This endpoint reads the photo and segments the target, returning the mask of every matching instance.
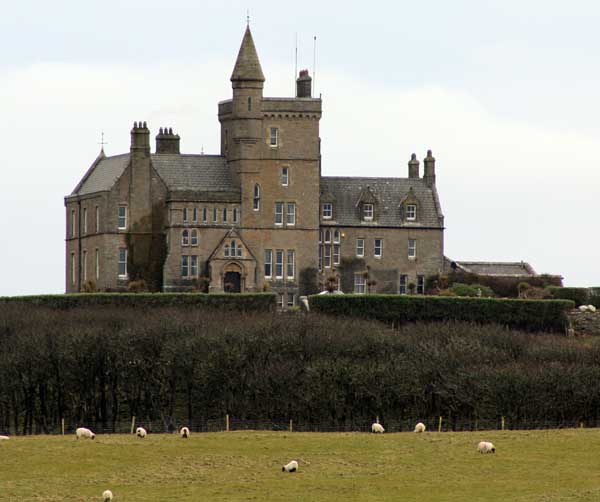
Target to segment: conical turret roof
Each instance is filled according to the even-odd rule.
[[[257,53],[249,26],[246,29],[230,81],[257,81],[264,82],[265,80]]]

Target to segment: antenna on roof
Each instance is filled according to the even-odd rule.
[[[250,18],[249,9],[247,9],[247,27],[249,27],[250,22]]]
[[[298,34],[296,31],[295,40],[295,59],[294,78],[293,82],[294,84],[294,88],[295,96],[298,97],[297,92],[296,79],[298,75],[297,66],[298,68]]]
[[[313,43],[314,41],[313,50],[313,81],[312,79],[313,89],[314,94],[316,97],[316,44],[317,38],[315,34],[314,38]]]
[[[99,143],[101,146],[101,152],[104,153],[104,145],[109,144],[103,140],[105,135],[103,131],[101,134],[101,142]]]

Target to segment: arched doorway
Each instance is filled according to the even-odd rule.
[[[224,292],[231,293],[240,293],[242,290],[242,270],[240,266],[236,263],[231,263],[226,266],[224,270],[223,283],[223,288]]]

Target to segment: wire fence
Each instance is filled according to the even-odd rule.
[[[217,418],[175,421],[166,424],[162,421],[137,419],[133,417],[126,421],[122,420],[109,423],[96,423],[92,422],[68,423],[63,420],[55,424],[25,428],[21,425],[0,425],[0,434],[9,436],[46,434],[51,435],[73,435],[78,427],[87,427],[97,434],[133,434],[137,427],[143,427],[150,433],[176,433],[185,425],[191,432],[202,433],[230,431],[276,431],[299,432],[371,432],[371,424],[379,420],[378,416],[371,420],[355,420],[320,422],[298,420],[248,419],[237,418],[225,415]],[[386,418],[379,421],[387,433],[412,432],[418,422],[424,423],[427,432],[452,432],[510,430],[541,430],[575,428],[597,428],[600,424],[598,419],[584,420],[562,419],[558,418],[541,420],[501,418],[488,419],[441,417],[424,418]]]

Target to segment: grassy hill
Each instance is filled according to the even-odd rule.
[[[572,429],[555,431],[545,431],[401,434],[242,432],[196,434],[186,441],[175,435],[149,435],[144,441],[128,435],[98,435],[95,441],[78,441],[72,436],[48,436],[16,437],[0,443],[0,500],[20,502],[99,501],[103,490],[109,488],[115,493],[115,502],[252,500],[263,501],[383,501],[394,500],[426,502],[457,501],[597,501],[600,496],[600,429]],[[479,440],[492,440],[497,448],[497,454],[481,455],[475,450]],[[300,467],[296,474],[281,473],[281,465],[292,459],[298,460]]]

